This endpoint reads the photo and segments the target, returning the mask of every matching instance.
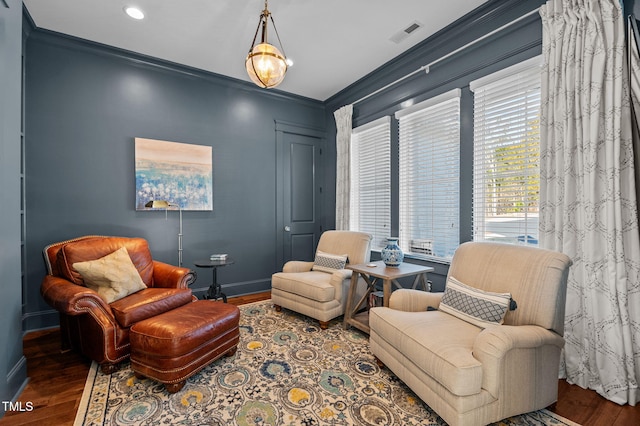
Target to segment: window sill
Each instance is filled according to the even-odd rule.
[[[407,259],[424,261],[436,264],[442,264],[440,265],[450,266],[452,260],[448,259],[440,258],[432,256],[416,254],[417,253],[404,253],[404,258]],[[381,249],[377,248],[375,249],[371,249],[371,252],[380,253]]]

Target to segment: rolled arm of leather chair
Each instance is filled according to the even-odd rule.
[[[109,316],[113,317],[110,307],[96,292],[88,288],[74,284],[64,278],[48,275],[43,280],[41,287],[41,294],[46,302],[60,312],[70,315],[77,315],[86,313],[91,310],[98,310]]]
[[[187,288],[195,281],[196,277],[195,272],[188,268],[180,267],[154,260],[153,262],[154,266],[153,273],[154,286],[162,288]]]

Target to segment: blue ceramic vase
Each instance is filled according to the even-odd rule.
[[[394,237],[389,237],[391,238],[387,238],[387,244],[381,251],[381,257],[386,266],[391,267],[397,267],[403,262],[404,256],[403,252],[398,245],[398,238]]]

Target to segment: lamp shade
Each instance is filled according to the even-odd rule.
[[[284,55],[274,46],[268,43],[264,42],[254,46],[252,50],[248,55],[245,63],[247,72],[251,80],[257,85],[264,88],[270,88],[275,87],[280,84],[283,80],[287,70],[287,64]]]
[[[170,203],[168,201],[162,200],[154,200],[147,202],[145,205],[146,208],[151,208],[158,209],[162,208],[166,209],[166,208],[170,207]]]

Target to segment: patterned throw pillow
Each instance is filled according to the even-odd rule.
[[[344,269],[347,261],[348,255],[337,255],[328,253],[318,250],[315,257],[314,264],[311,270],[317,271],[321,271],[325,272],[332,273],[336,270]]]
[[[77,270],[82,277],[87,287],[97,292],[107,303],[111,303],[128,295],[134,293],[147,287],[142,280],[125,247],[123,247],[118,250],[97,260],[73,263],[73,268]]]
[[[479,327],[484,328],[490,325],[498,325],[503,323],[506,312],[510,309],[511,293],[497,293],[489,292],[474,288],[464,284],[452,277],[449,276],[439,309],[475,325]]]

